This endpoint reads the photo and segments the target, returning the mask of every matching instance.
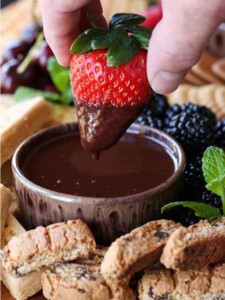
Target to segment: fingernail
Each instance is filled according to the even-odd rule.
[[[155,77],[151,85],[152,85],[153,90],[158,93],[163,94],[169,93],[175,90],[178,86],[182,79],[184,75],[183,73],[173,73],[169,72],[161,71]]]

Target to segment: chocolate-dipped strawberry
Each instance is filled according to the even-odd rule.
[[[139,26],[146,18],[135,14],[116,14],[111,18],[108,29],[96,28],[92,28],[87,30],[76,39],[71,48],[72,56],[70,68],[72,89],[79,123],[81,142],[84,148],[90,151],[96,159],[100,152],[110,147],[118,141],[145,106],[151,92],[151,88],[147,80],[146,67],[147,51],[142,47],[147,47],[151,30],[143,27]]]

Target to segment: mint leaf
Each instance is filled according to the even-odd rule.
[[[223,207],[223,211],[225,215],[225,150],[221,149],[214,146],[210,146],[204,153],[202,161],[203,163],[202,169],[203,167],[203,174],[207,183],[206,188],[216,194],[222,197]]]
[[[213,219],[222,217],[222,216],[219,209],[207,204],[199,202],[189,201],[181,201],[179,202],[173,202],[163,206],[161,209],[161,213],[165,212],[165,211],[174,207],[181,206],[191,209],[195,211],[195,215],[198,217],[204,218],[208,220],[213,220]]]
[[[54,84],[57,88],[57,89],[63,93],[64,92],[68,89],[70,88],[70,77],[69,68],[61,66],[57,61],[55,57],[51,57],[48,61],[48,70],[51,78]]]
[[[55,102],[60,102],[64,104],[68,104],[68,101],[61,95],[56,93],[50,92],[46,92],[39,90],[22,86],[17,88],[15,94],[14,92],[14,97],[16,102],[20,102],[24,101],[29,100],[37,96],[41,96],[48,100]]]

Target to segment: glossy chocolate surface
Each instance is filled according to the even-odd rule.
[[[115,145],[102,153],[98,161],[93,160],[89,152],[84,150],[81,145],[78,133],[71,133],[46,142],[29,155],[23,167],[23,171],[25,175],[29,180],[42,187],[58,192],[77,196],[96,197],[113,197],[126,196],[139,193],[155,187],[166,181],[173,173],[175,168],[173,160],[164,147],[150,138],[128,133]]]
[[[84,101],[79,99],[75,99],[74,103],[75,103],[77,114],[80,133],[81,141],[82,146],[93,154],[93,158],[98,159],[99,155],[102,151],[107,149],[113,145],[123,136],[127,129],[135,120],[145,106],[145,104],[140,104],[131,106],[127,105],[120,107],[113,106],[108,104],[102,104],[98,105]]]

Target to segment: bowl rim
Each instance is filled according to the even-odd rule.
[[[71,122],[52,126],[48,127],[37,132],[26,139],[18,146],[13,156],[12,161],[12,168],[13,176],[17,178],[20,182],[30,190],[38,193],[44,196],[60,202],[76,203],[89,204],[93,204],[93,202],[97,202],[99,204],[107,202],[108,205],[118,203],[126,204],[131,203],[138,202],[147,196],[151,196],[151,197],[163,192],[181,178],[185,168],[186,162],[186,157],[183,149],[179,143],[172,137],[161,130],[144,125],[136,124],[134,123],[128,128],[127,133],[136,131],[136,134],[142,134],[148,136],[146,131],[163,136],[163,138],[170,141],[176,148],[178,152],[178,158],[179,156],[177,167],[175,164],[175,171],[166,181],[159,185],[151,189],[138,193],[124,196],[112,197],[96,197],[78,196],[62,193],[45,188],[38,185],[26,178],[19,166],[18,157],[20,153],[27,144],[32,141],[45,134],[49,131],[56,131],[64,127],[69,130],[70,126],[78,126],[77,122]],[[170,151],[173,156],[171,149],[167,144],[167,147]],[[163,142],[158,141],[161,146]]]

